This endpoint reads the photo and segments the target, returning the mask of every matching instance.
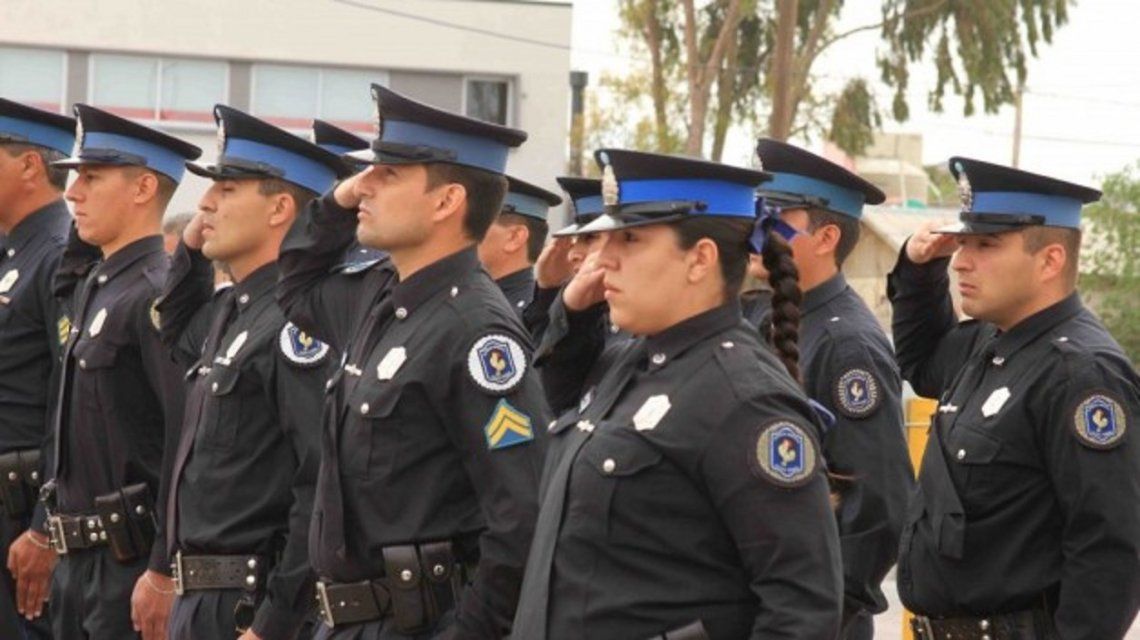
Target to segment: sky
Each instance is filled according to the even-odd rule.
[[[1026,95],[1023,101],[1023,137],[1020,166],[1025,169],[1083,183],[1099,184],[1099,177],[1140,161],[1140,38],[1135,37],[1135,25],[1140,22],[1140,3],[1135,0],[1081,0],[1070,9],[1070,21],[1056,32],[1052,44],[1039,46],[1039,57],[1030,60]],[[901,124],[886,117],[883,128],[890,132],[922,133],[924,164],[943,162],[952,155],[963,155],[1005,164],[1011,163],[1014,110],[1009,106],[992,116],[962,116],[962,100],[950,96],[941,115],[926,109],[926,95],[934,81],[933,65],[912,66],[910,97],[911,119]],[[589,72],[593,84],[603,72],[622,72],[637,63],[618,52],[616,0],[573,0],[572,67]],[[819,85],[834,87],[852,76],[863,76],[875,85],[879,82],[874,55],[881,42],[877,31],[871,30],[846,39],[825,52],[815,66]],[[847,0],[837,31],[877,22],[881,18],[879,0]],[[734,131],[723,161],[741,164],[751,164],[752,126]],[[890,106],[890,92],[880,86],[879,105]],[[822,151],[819,140],[805,143],[810,150]]]

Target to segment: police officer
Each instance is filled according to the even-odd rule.
[[[823,441],[823,455],[832,474],[849,479],[842,488],[837,516],[844,560],[844,639],[868,640],[874,636],[872,614],[885,612],[889,603],[879,586],[895,560],[907,499],[914,478],[905,439],[901,395],[901,381],[891,344],[871,311],[845,280],[841,267],[858,242],[863,203],[878,204],[886,198],[881,190],[846,169],[790,144],[761,138],[756,149],[765,169],[774,176],[759,189],[765,204],[778,210],[779,218],[796,232],[790,241],[803,295],[799,345],[805,391],[837,417]]]
[[[78,175],[66,195],[75,210],[75,225],[56,277],[57,294],[68,296],[73,313],[71,334],[64,350],[55,424],[55,493],[48,528],[60,560],[53,575],[51,616],[57,638],[129,638],[138,630],[145,640],[164,637],[173,590],[162,528],[162,501],[166,443],[176,436],[182,409],[182,374],[160,342],[153,309],[170,265],[159,233],[164,210],[183,175],[185,160],[197,158],[201,150],[180,140],[87,105],[75,105],[78,122],[75,156],[54,164],[75,169]]]
[[[1078,274],[1081,206],[1100,199],[1096,190],[1019,170],[965,158],[951,158],[950,166],[964,196],[959,224],[944,229],[923,228],[908,240],[888,281],[898,358],[902,373],[919,394],[940,399],[900,545],[898,584],[903,603],[918,615],[913,625],[920,638],[1121,639],[1140,608],[1140,447],[1130,429],[1140,410],[1140,377],[1103,325],[1083,304],[1075,287]],[[963,312],[973,320],[958,322],[953,311],[947,265],[955,272]]]
[[[557,195],[508,175],[508,190],[501,211],[478,246],[478,255],[481,263],[497,284],[510,304],[521,316],[534,297],[535,280],[534,275],[534,265],[543,249],[548,231],[547,217],[550,207],[561,205],[562,199]]]
[[[806,397],[774,354],[759,344],[754,330],[743,321],[737,299],[752,236],[772,248],[761,233],[754,236],[754,188],[769,176],[760,172],[679,157],[607,149],[598,155],[617,178],[618,199],[607,214],[581,230],[604,231],[600,250],[587,259],[552,310],[551,325],[540,348],[538,363],[552,408],[563,413],[550,428],[551,443],[541,487],[542,505],[512,637],[534,639],[588,638],[593,640],[786,638],[832,640],[839,631],[841,580],[838,538],[815,433],[820,429]],[[605,299],[614,322],[639,338],[607,345],[598,321]]]
[[[49,165],[69,153],[74,144],[75,120],[0,98],[0,232],[6,236],[0,239],[0,543],[7,552],[0,576],[0,638],[49,638],[46,619],[41,617],[55,557],[41,528],[30,527],[33,519],[42,527],[44,513],[37,499],[43,473],[42,449],[48,422],[49,390],[52,386],[52,363],[58,359],[63,340],[69,331],[69,318],[51,293],[51,279],[66,241],[71,216],[62,198],[68,172]]]
[[[542,453],[540,435],[547,419],[537,378],[531,370],[529,340],[516,314],[478,263],[475,246],[500,210],[507,184],[502,175],[509,149],[524,141],[525,133],[433,109],[374,84],[380,136],[363,155],[370,167],[329,192],[294,226],[282,249],[279,297],[289,318],[343,352],[343,365],[329,384],[325,413],[322,457],[310,543],[324,623],[319,638],[403,638],[435,633],[464,638],[500,638],[509,630],[537,508],[536,493]],[[353,240],[354,230],[362,244],[389,250],[392,258],[361,277],[328,271]]]
[[[168,535],[175,558],[175,580],[180,593],[172,610],[169,637],[175,640],[234,637],[237,628],[244,639],[287,640],[296,637],[313,602],[315,581],[308,563],[307,538],[318,465],[320,408],[329,348],[286,321],[273,296],[278,274],[276,259],[280,244],[299,211],[346,173],[343,163],[332,153],[235,109],[218,104],[214,110],[220,146],[215,164],[187,163],[188,170],[213,180],[178,249],[159,308],[163,339],[190,370],[186,412],[170,485]],[[203,350],[179,342],[183,329],[197,314],[213,318]],[[226,264],[236,284],[216,298],[212,294],[211,259]]]

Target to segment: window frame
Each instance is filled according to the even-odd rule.
[[[464,74],[461,102],[461,113],[466,117],[473,117],[468,114],[469,91],[471,82],[493,82],[505,84],[507,89],[505,123],[491,123],[513,128],[517,116],[516,101],[516,92],[515,88],[516,80],[515,76],[488,74]]]
[[[60,82],[58,104],[54,107],[54,112],[66,115],[71,115],[68,94],[69,52],[65,49],[60,49],[49,47],[28,46],[19,44],[0,43],[0,48],[18,51],[22,50],[54,53],[58,53],[60,58]],[[47,103],[28,102],[20,101],[37,108],[42,108]]]
[[[206,112],[208,120],[164,119],[160,117],[162,110],[164,68],[168,62],[181,61],[196,61],[221,63],[223,67],[223,94],[216,103],[229,104],[232,78],[232,63],[229,59],[188,56],[169,56],[117,51],[90,51],[87,56],[87,72],[86,103],[101,109],[114,106],[95,104],[94,96],[98,70],[97,61],[100,56],[111,56],[130,57],[157,61],[158,65],[155,77],[156,91],[154,103],[150,109],[150,115],[144,119],[125,116],[132,119],[142,120],[149,124],[168,126],[188,130],[213,130],[216,126],[214,121],[212,108]]]
[[[327,120],[350,131],[371,136],[376,124],[371,119],[351,122],[336,119],[329,119],[322,113],[324,108],[324,91],[326,71],[351,71],[372,75],[371,82],[387,86],[391,85],[391,72],[386,69],[331,65],[327,66],[264,60],[253,61],[250,68],[249,113],[286,130],[299,131],[308,131],[313,119]],[[260,113],[257,101],[259,72],[266,67],[286,68],[313,71],[317,72],[316,101],[316,114],[308,117],[300,118],[293,116],[277,116]],[[305,124],[293,124],[303,120]]]

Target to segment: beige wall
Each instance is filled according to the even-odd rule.
[[[567,48],[543,47],[387,15],[328,0],[3,0],[0,4],[0,44],[37,46],[61,49],[121,52],[322,65],[503,76],[514,79],[514,117],[511,124],[530,133],[529,141],[510,158],[510,170],[523,178],[556,191],[553,177],[564,172],[567,147],[570,54]],[[352,0],[364,4],[547,43],[569,45],[571,22],[570,5],[511,2],[442,0]],[[196,178],[187,180],[171,209],[191,208],[202,188]],[[198,135],[184,129],[175,132],[213,152],[213,133]]]

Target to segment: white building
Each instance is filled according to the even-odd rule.
[[[529,131],[529,141],[511,155],[509,172],[556,191],[555,176],[565,172],[568,134],[571,7],[568,3],[485,0],[5,0],[0,3],[0,96],[68,113],[73,102],[85,102],[155,126],[203,147],[207,160],[216,152],[211,106],[221,101],[307,136],[311,120],[319,116],[369,137],[373,128],[370,83],[376,82],[435,106]],[[189,174],[169,211],[193,210],[206,182]]]

